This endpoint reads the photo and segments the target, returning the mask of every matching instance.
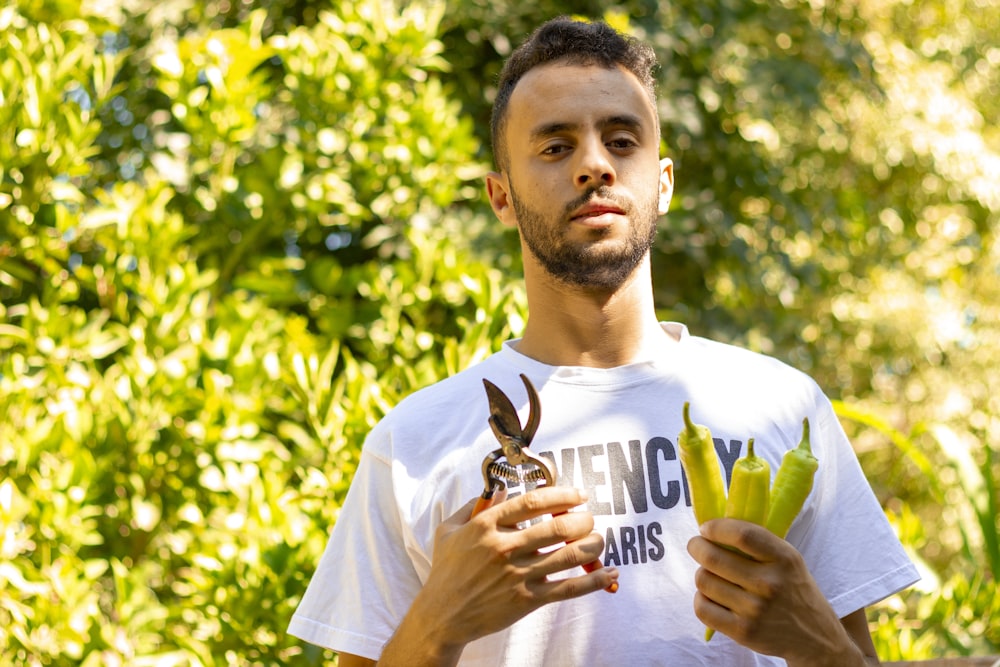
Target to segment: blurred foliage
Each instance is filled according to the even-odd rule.
[[[490,165],[487,116],[501,59],[541,20],[563,13],[605,18],[650,41],[661,55],[660,100],[665,152],[676,161],[677,193],[654,252],[657,304],[663,318],[684,320],[696,332],[773,354],[811,372],[831,394],[890,518],[926,575],[921,587],[892,597],[871,611],[872,628],[883,660],[998,652],[1000,384],[993,369],[1000,367],[1000,129],[1000,53],[994,38],[1000,7],[996,0],[807,2],[574,2],[316,2],[149,0],[125,3],[18,0],[0,8],[0,663],[18,665],[153,665],[335,664],[335,656],[285,636],[285,627],[325,544],[368,428],[403,396],[488,354],[521,330],[526,315],[513,234],[493,224],[479,182]]]

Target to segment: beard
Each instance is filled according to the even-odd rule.
[[[543,214],[525,204],[511,187],[510,194],[522,240],[548,273],[562,282],[577,287],[600,289],[615,289],[624,284],[646,257],[655,239],[658,219],[658,192],[643,202],[634,204],[617,196],[605,185],[586,193],[567,205],[559,221],[568,220],[572,212],[584,205],[593,197],[612,202],[621,209],[631,222],[625,238],[615,243],[575,242],[566,238],[566,225],[546,220]],[[593,230],[596,241],[611,234],[612,229]]]

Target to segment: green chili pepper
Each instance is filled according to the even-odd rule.
[[[683,408],[683,416],[685,427],[678,436],[679,458],[686,476],[696,521],[700,525],[710,520],[724,516],[726,497],[721,471],[710,430],[706,426],[693,423],[690,417],[690,402],[685,402]]]
[[[769,475],[768,462],[754,454],[752,437],[748,442],[748,454],[735,463],[728,499],[724,500],[724,516],[746,520],[762,525],[778,537],[784,539],[792,523],[801,510],[813,486],[814,477],[819,465],[811,450],[809,421],[807,417],[803,422],[803,432],[800,445],[784,454],[773,484],[769,489],[762,490]],[[715,633],[710,627],[704,636],[707,642]],[[685,419],[687,424],[687,407],[685,403]],[[684,457],[682,448],[681,459],[684,466]]]
[[[808,417],[803,422],[803,434],[798,447],[787,452],[782,459],[771,490],[771,502],[765,525],[769,531],[781,538],[785,537],[792,523],[801,510],[813,486],[814,476],[818,466],[818,461],[812,453],[810,443],[810,431]]]
[[[770,466],[766,460],[756,455],[754,451],[754,438],[749,438],[746,455],[737,460],[734,467],[725,508],[725,517],[747,521],[763,526],[768,515],[770,490]],[[705,641],[709,641],[714,634],[714,629],[706,628]]]
[[[725,517],[744,520],[763,526],[768,516],[770,486],[770,466],[765,459],[755,455],[754,448],[754,438],[749,438],[747,454],[735,463],[727,499],[725,513]]]

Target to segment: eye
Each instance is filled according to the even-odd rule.
[[[557,143],[555,144],[551,144],[543,148],[541,152],[544,155],[554,156],[570,150],[571,146],[564,143]]]
[[[610,139],[606,144],[610,148],[618,150],[630,150],[639,146],[638,145],[637,141],[630,137],[623,136]]]

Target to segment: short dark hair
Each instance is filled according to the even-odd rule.
[[[609,68],[620,66],[634,75],[644,87],[655,109],[656,105],[656,90],[653,72],[657,64],[655,53],[650,46],[631,36],[620,33],[602,21],[582,22],[564,16],[550,20],[539,27],[511,54],[501,71],[491,119],[491,138],[496,166],[502,170],[507,167],[508,159],[507,150],[503,143],[507,109],[514,89],[523,76],[533,68],[559,61],[574,65],[597,65]]]

